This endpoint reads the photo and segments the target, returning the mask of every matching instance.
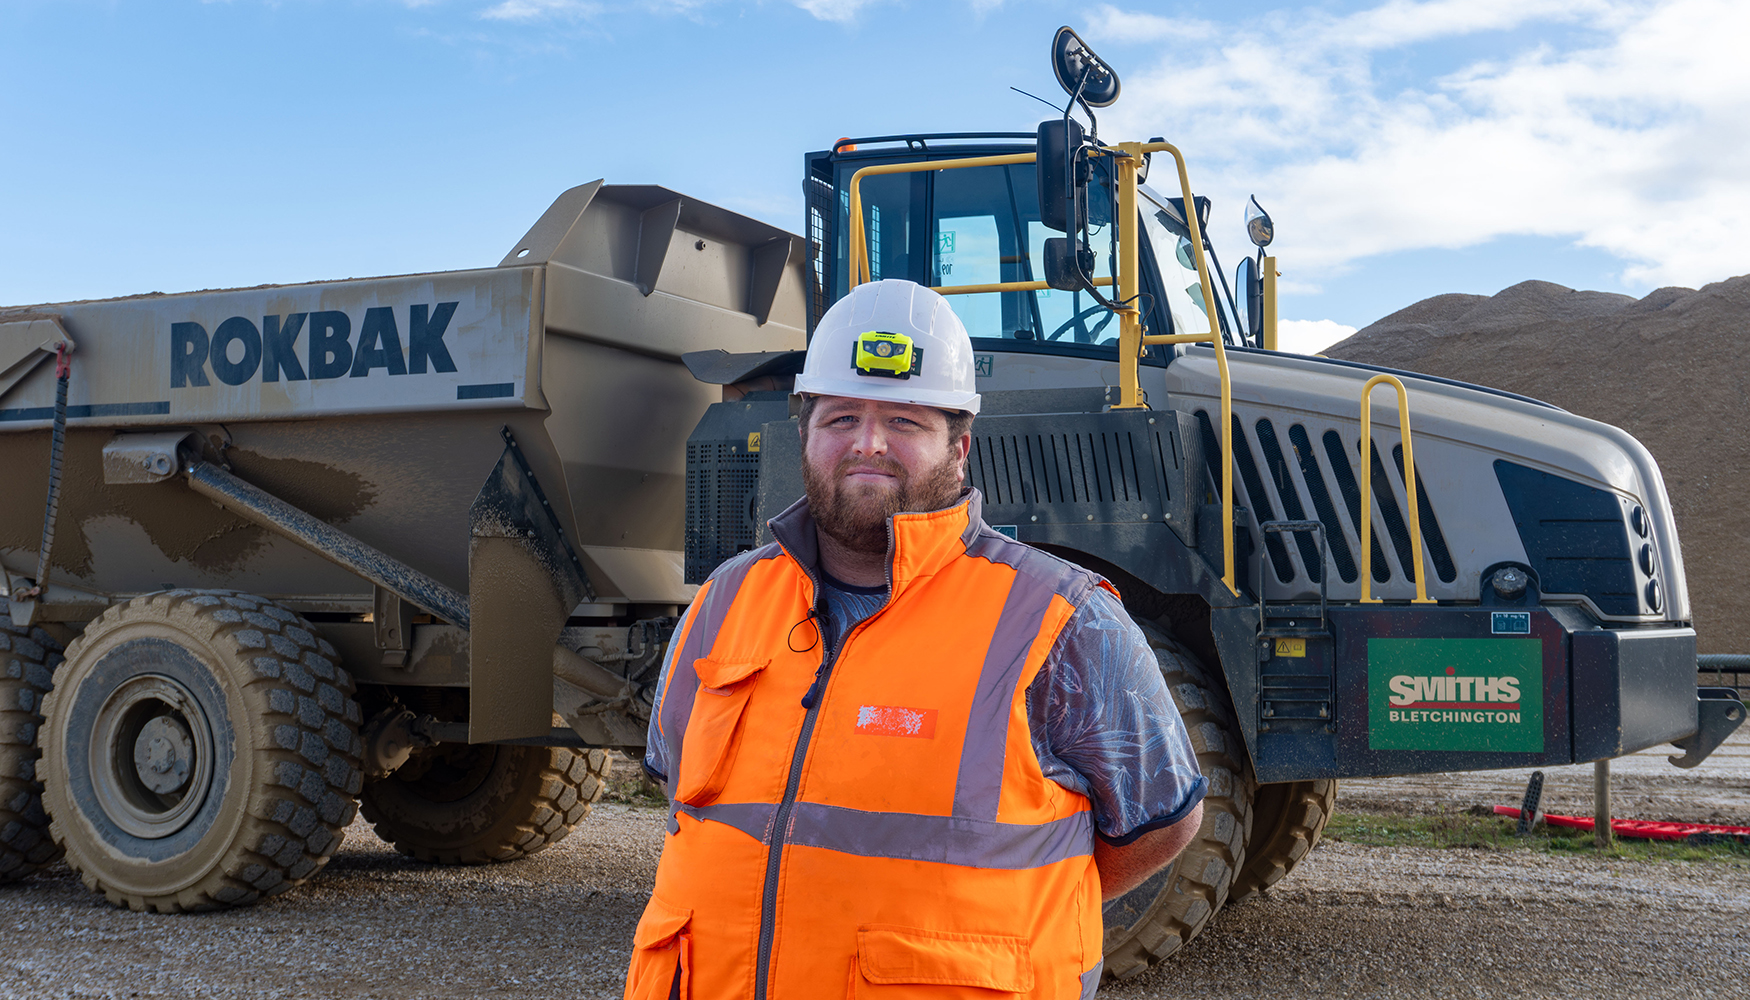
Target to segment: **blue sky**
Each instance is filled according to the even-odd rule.
[[[1194,186],[1216,199],[1215,240],[1230,268],[1245,249],[1240,206],[1254,192],[1275,217],[1284,283],[1283,317],[1299,336],[1334,335],[1440,291],[1491,293],[1528,277],[1638,295],[1664,284],[1697,285],[1750,270],[1750,193],[1741,175],[1750,149],[1750,63],[1720,40],[1750,37],[1750,6],[1710,0],[1406,0],[1265,7],[1229,4],[1075,5],[1029,0],[276,0],[111,2],[3,0],[0,24],[0,305],[493,265],[563,188],[594,179],[661,184],[798,231],[800,155],[844,135],[946,130],[1030,130],[1046,109],[1007,87],[1055,96],[1045,49],[1058,24],[1072,23],[1122,74],[1125,96],[1101,118],[1107,138],[1165,135],[1188,152]]]

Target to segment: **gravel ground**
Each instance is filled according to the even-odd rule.
[[[606,802],[570,838],[532,859],[502,866],[440,869],[403,859],[358,822],[326,871],[310,884],[264,905],[217,914],[166,916],[116,911],[59,866],[0,891],[0,997],[618,998],[633,927],[649,890],[661,841],[661,810]],[[1325,842],[1275,891],[1227,910],[1184,954],[1102,996],[1168,998],[1589,996],[1611,998],[1750,997],[1750,865],[1739,863],[1614,862],[1534,853],[1388,848]],[[1346,783],[1339,808],[1371,812],[1445,807],[1516,801],[1524,779],[1506,772]],[[1728,812],[1746,806],[1750,738],[1739,737],[1699,780]],[[1633,760],[1618,763],[1622,783],[1641,782],[1643,800],[1678,811],[1696,778]],[[1590,767],[1583,769],[1585,796],[1571,811],[1590,812]],[[1552,794],[1568,781],[1551,769]]]
[[[1747,723],[1695,769],[1678,769],[1667,762],[1673,748],[1655,748],[1612,761],[1612,806],[1616,817],[1750,826],[1750,727]],[[1398,814],[1426,814],[1483,804],[1520,805],[1532,768],[1460,774],[1447,773],[1341,782],[1338,808],[1355,812]],[[1585,764],[1547,768],[1542,804],[1544,813],[1592,816],[1594,765]]]

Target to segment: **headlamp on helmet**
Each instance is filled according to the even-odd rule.
[[[904,379],[921,374],[923,349],[915,345],[912,337],[900,333],[869,331],[858,335],[853,345],[852,365],[860,375]]]

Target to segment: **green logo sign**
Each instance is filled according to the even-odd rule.
[[[938,231],[937,236],[937,254],[955,254],[957,231]]]
[[[1373,749],[1539,752],[1544,750],[1542,668],[1542,642],[1538,639],[1406,639],[1376,638],[1368,639],[1369,707],[1369,746]]]
[[[994,355],[984,354],[976,354],[975,359],[975,377],[991,377],[994,363]]]

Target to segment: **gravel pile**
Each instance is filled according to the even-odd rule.
[[[1549,282],[1527,281],[1492,296],[1449,294],[1424,300],[1368,326],[1324,352],[1331,357],[1438,375],[1509,390],[1624,428],[1646,445],[1661,466],[1677,518],[1701,653],[1750,652],[1750,593],[1742,584],[1742,567],[1750,562],[1750,531],[1744,530],[1744,494],[1750,486],[1750,365],[1744,358],[1744,332],[1750,325],[1750,275],[1693,289],[1664,287],[1638,300],[1626,295],[1573,290]]]

